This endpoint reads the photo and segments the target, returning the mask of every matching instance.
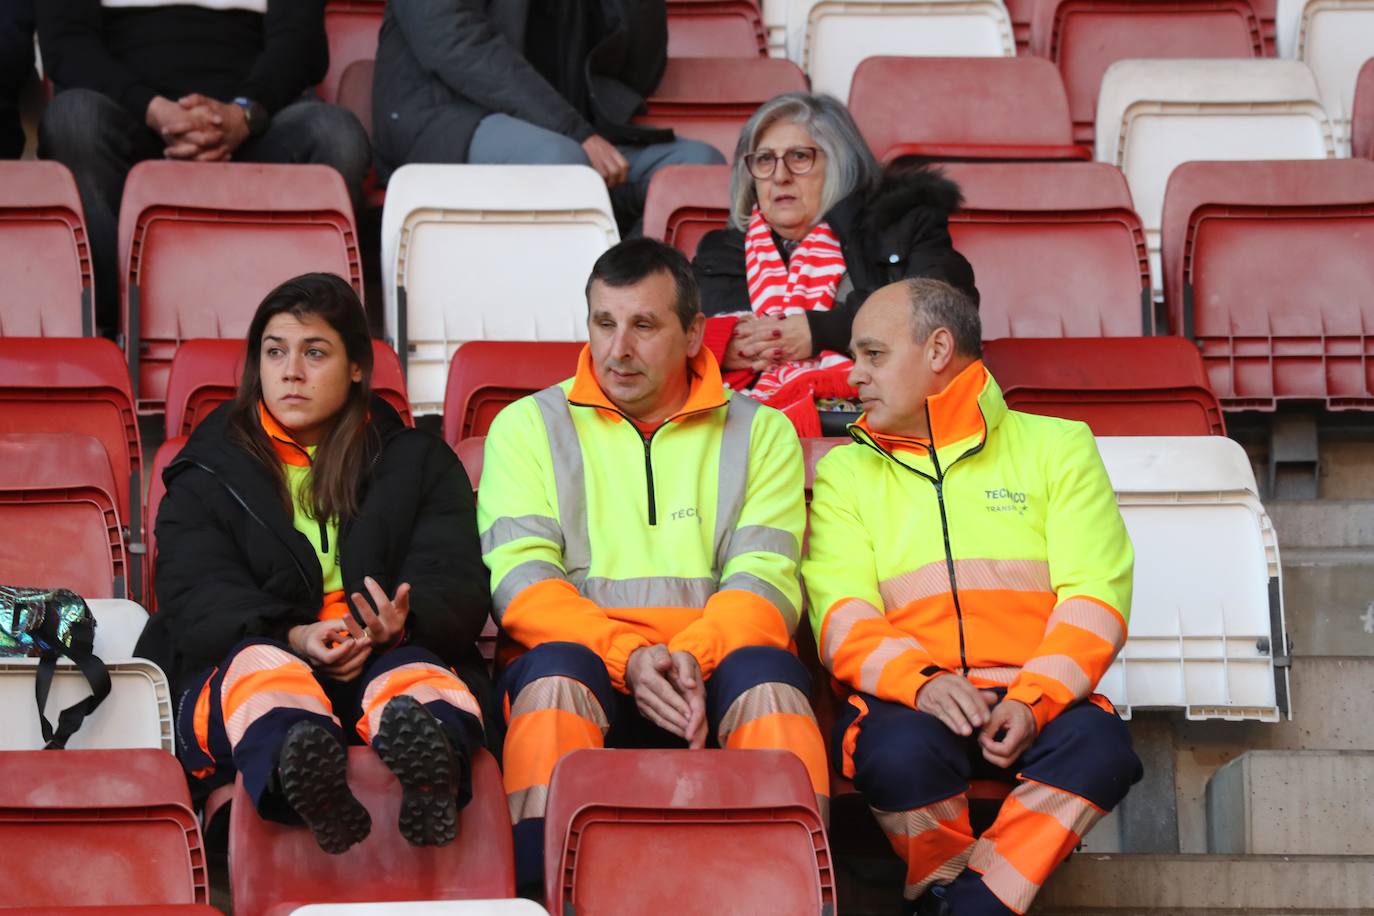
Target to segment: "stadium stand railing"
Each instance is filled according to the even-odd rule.
[[[390,181],[383,215],[382,240],[386,332],[404,362],[413,411],[417,416],[441,412],[450,359],[460,343],[470,340],[539,340],[572,341],[586,340],[585,282],[595,259],[620,239],[604,181],[586,166],[408,165],[398,170]]]

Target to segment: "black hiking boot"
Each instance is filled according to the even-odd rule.
[[[403,792],[398,824],[401,835],[411,844],[417,846],[446,845],[454,840],[457,830],[458,797],[467,765],[465,755],[455,749],[438,720],[411,696],[397,696],[386,704],[377,733],[373,736],[372,747],[401,783]]]
[[[320,848],[329,854],[341,854],[367,837],[371,828],[371,816],[353,794],[347,782],[347,752],[339,740],[317,722],[306,720],[293,725],[288,732],[278,758],[279,777],[282,794],[290,806],[311,829]]]

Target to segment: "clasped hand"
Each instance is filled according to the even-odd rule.
[[[976,729],[984,758],[995,766],[1008,768],[1027,751],[1037,734],[1037,723],[1029,706],[1017,700],[999,700],[998,694],[990,690],[980,690],[965,678],[948,672],[927,681],[916,695],[916,709],[938,717],[953,733],[966,737],[973,735]]]
[[[360,592],[352,593],[351,598],[362,624],[349,613],[341,619],[331,619],[294,627],[288,632],[288,642],[294,651],[332,679],[346,682],[358,677],[374,650],[384,651],[394,646],[403,636],[408,615],[410,586],[405,582],[399,586],[394,597],[388,599],[378,582],[366,576],[364,584],[376,605],[376,611]]]
[[[686,740],[690,749],[705,747],[707,732],[705,688],[699,665],[694,656],[685,651],[669,652],[665,645],[659,644],[638,649],[630,655],[626,669],[625,680],[641,714],[655,725]]]

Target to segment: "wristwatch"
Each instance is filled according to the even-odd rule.
[[[236,105],[243,109],[250,137],[257,137],[266,131],[270,120],[270,116],[264,106],[257,102],[246,97],[237,97],[232,100],[232,104]]]

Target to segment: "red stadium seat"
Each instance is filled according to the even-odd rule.
[[[119,240],[122,275],[123,320],[126,349],[141,413],[161,412],[171,361],[180,342],[195,338],[242,338],[260,300],[279,283],[306,272],[325,271],[344,277],[362,294],[362,269],[351,203],[339,172],[327,166],[150,161],[135,165],[127,178],[120,215]]]
[[[150,614],[156,611],[155,573],[156,567],[156,525],[157,513],[166,490],[163,473],[185,444],[188,436],[182,435],[165,440],[158,448],[153,460],[147,498],[147,530],[145,538],[145,586],[144,605]]]
[[[7,161],[0,164],[0,275],[5,279],[0,294],[0,336],[61,337],[91,336],[94,332],[93,278],[91,256],[81,203],[72,173],[60,163],[47,161]]]
[[[1352,156],[1374,159],[1374,57],[1362,66],[1359,73],[1352,111]]]
[[[324,21],[329,53],[329,65],[325,77],[317,88],[317,93],[324,102],[334,103],[340,101],[341,83],[347,70],[355,61],[375,59],[386,0],[326,0]]]
[[[165,429],[166,436],[186,436],[215,408],[234,397],[243,370],[244,344],[241,340],[221,339],[198,339],[184,342],[175,355],[169,372],[166,398]],[[397,354],[386,342],[373,339],[373,391],[396,409],[406,424],[414,425],[405,389],[404,375]]]
[[[966,203],[949,221],[955,247],[972,262],[980,295],[984,340],[1002,337],[1108,337],[1149,335],[1153,327],[1149,270],[1144,233],[1122,173],[1110,164],[1066,163],[949,164],[944,173],[961,185]]]
[[[444,438],[451,446],[471,436],[484,436],[497,413],[510,403],[574,375],[578,356],[585,344],[577,342],[529,341],[471,341],[461,345],[455,353],[450,364],[444,404]]]
[[[371,815],[373,826],[368,838],[342,855],[328,855],[319,849],[309,829],[262,820],[239,785],[230,813],[230,879],[235,916],[260,916],[288,912],[301,904],[459,899],[495,899],[515,896],[511,825],[497,761],[483,749],[473,759],[473,799],[461,813],[457,840],[445,847],[411,847],[396,829],[401,798],[396,778],[369,747],[352,747],[349,752],[349,784]]]
[[[694,257],[699,242],[705,234],[727,224],[730,206],[729,193],[730,167],[715,165],[679,165],[662,168],[652,178],[646,200],[643,222],[644,235],[671,244],[689,258]]]
[[[128,558],[116,496],[115,480],[105,448],[96,437],[78,433],[25,432],[0,434],[0,531],[4,531],[4,550],[0,552],[0,582],[28,586],[69,588],[86,598],[123,598],[127,596]]]
[[[1374,163],[1364,159],[1272,162],[1188,162],[1175,169],[1166,188],[1162,227],[1163,268],[1171,331],[1193,339],[1199,347],[1213,389],[1227,409],[1275,410],[1280,400],[1319,400],[1329,409],[1374,410],[1374,245]]]
[[[717,914],[796,913],[835,913],[834,875],[829,846],[810,782],[800,759],[786,751],[738,750],[583,750],[564,755],[555,769],[549,789],[545,829],[545,902],[551,914],[690,911]]]
[[[814,484],[817,463],[833,448],[847,444],[853,440],[847,437],[816,437],[814,438],[801,438],[801,443],[805,467],[805,489],[808,495],[808,500]]]
[[[19,912],[24,916],[220,916],[221,911],[207,904],[108,906],[98,906],[94,907],[78,906],[65,907],[57,906],[23,907]]]
[[[1251,0],[1251,5],[1259,21],[1264,40],[1264,50],[1265,56],[1272,57],[1276,56],[1276,30],[1277,0]]]
[[[1057,69],[1047,61],[1033,57],[999,58],[870,57],[855,70],[848,106],[876,157],[886,163],[907,156],[941,160],[1092,160],[1092,149],[1074,144],[1068,104]]]
[[[361,59],[349,64],[341,76],[335,103],[353,112],[370,138],[372,134],[372,90],[375,71],[375,62],[371,59]]]
[[[172,755],[158,749],[70,750],[60,751],[13,751],[0,754],[0,847],[7,850],[3,891],[5,906],[75,907],[126,906],[151,909],[160,905],[209,903],[206,853],[190,800],[182,767]]]
[[[741,128],[760,105],[779,94],[807,89],[806,77],[797,65],[785,59],[764,57],[750,58],[685,58],[670,58],[661,81],[648,101],[646,113],[634,119],[636,123],[672,128],[678,136],[704,141],[716,147],[728,161],[733,159]]]
[[[1075,141],[1091,144],[1094,140],[1097,98],[1103,74],[1114,61],[1133,58],[1240,58],[1265,56],[1261,24],[1248,0],[1035,0],[1031,36],[1031,51],[1058,64],[1067,93]]]
[[[128,526],[129,544],[141,540],[142,452],[129,379],[122,355],[114,344],[104,339],[0,338],[0,432],[31,432],[84,433],[98,438],[104,447],[114,479],[119,517]],[[135,595],[141,594],[136,582],[130,591]]]
[[[1017,56],[1024,56],[1030,53],[1029,49],[1031,29],[1031,22],[1033,15],[1035,0],[1008,0],[1006,5],[1012,24]]]
[[[1019,411],[1085,421],[1097,436],[1149,436],[1226,435],[1220,404],[1209,386],[1201,358],[1195,345],[1179,337],[1123,338],[1009,339],[988,341],[983,351],[986,364],[1001,386],[1009,406]]]
[[[667,0],[668,36],[668,57],[762,57],[767,55],[767,37],[759,7],[755,0]]]
[[[463,465],[471,483],[474,493],[478,491],[483,464],[484,454],[485,436],[471,436],[450,445]]]

